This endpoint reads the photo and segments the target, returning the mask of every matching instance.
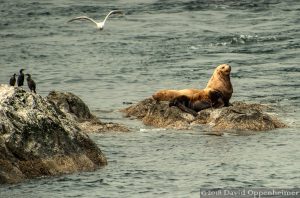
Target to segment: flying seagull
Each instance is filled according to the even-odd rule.
[[[97,22],[93,19],[86,16],[82,16],[76,17],[68,21],[69,22],[71,22],[77,20],[88,20],[96,24],[98,30],[103,30],[105,23],[109,16],[113,14],[122,14],[124,13],[120,10],[113,10],[109,12],[106,16],[104,20],[100,22]]]

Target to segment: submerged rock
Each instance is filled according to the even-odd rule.
[[[169,107],[169,103],[164,101],[158,102],[150,98],[148,98],[136,104],[121,110],[128,117],[135,117],[142,120],[145,125],[150,125],[156,127],[160,127],[178,129],[188,129],[195,125],[204,124],[208,126],[214,131],[226,131],[230,132],[237,131],[263,131],[286,127],[286,125],[277,118],[266,112],[269,108],[267,106],[259,104],[247,104],[243,102],[234,102],[232,106],[215,109],[207,109],[200,111],[196,117],[183,111],[176,107]]]
[[[21,88],[4,85],[0,85],[0,183],[14,183],[23,181],[25,179],[43,176],[50,176],[81,171],[87,171],[94,170],[102,166],[108,164],[106,158],[97,146],[78,126],[77,122],[70,118],[62,111],[54,105],[43,98],[40,95],[27,92]],[[83,114],[82,117],[89,117],[89,115]]]
[[[87,105],[77,96],[72,93],[68,92],[51,91],[46,98],[49,102],[54,104],[59,110],[63,112],[67,115],[69,119],[72,119],[78,122],[79,126],[83,131],[88,132],[106,132],[111,131],[128,132],[129,130],[126,126],[116,123],[110,123],[112,122],[107,123],[101,122],[96,116],[91,113]]]

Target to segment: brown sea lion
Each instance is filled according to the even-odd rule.
[[[229,101],[232,95],[233,91],[232,85],[230,79],[231,66],[230,66],[227,64],[221,64],[215,69],[213,74],[209,81],[208,81],[207,85],[205,89],[212,89],[220,91],[222,93],[224,102],[224,105],[227,106],[229,105]]]
[[[231,98],[233,91],[232,85],[230,80],[230,76],[231,68],[228,64],[224,64],[220,65],[215,69],[213,74],[209,81],[208,81],[207,85],[205,89],[211,89],[220,91],[223,94],[225,106],[228,106],[229,102],[230,97]],[[194,94],[198,92],[202,93],[206,93],[208,92],[203,92],[199,89],[184,89],[182,90],[161,90],[152,95],[152,96],[155,100],[162,101],[169,101],[179,96],[184,95],[190,97]]]
[[[213,107],[229,106],[229,101],[232,95],[233,91],[232,85],[230,80],[230,76],[231,68],[228,64],[222,64],[217,67],[214,71],[212,76],[208,82],[206,88],[202,90],[198,89],[169,90],[161,90],[157,92],[153,95],[153,98],[158,101],[171,101],[169,106],[177,106],[183,110],[187,111],[186,107],[191,110],[192,114],[206,108]]]

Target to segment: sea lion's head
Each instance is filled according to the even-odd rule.
[[[216,71],[218,75],[222,75],[229,76],[231,71],[231,66],[227,64],[222,64],[220,65],[216,68],[215,73]]]

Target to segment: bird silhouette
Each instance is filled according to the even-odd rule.
[[[14,73],[11,78],[10,77],[9,83],[11,86],[15,86],[16,80],[16,74]]]
[[[27,76],[27,83],[30,90],[32,92],[36,93],[36,82],[35,84],[34,80],[31,79],[31,75],[30,74],[26,74]]]
[[[23,86],[24,82],[24,74],[23,73],[24,69],[20,69],[19,73],[20,71],[20,73],[17,80],[17,85],[19,86]]]
[[[96,28],[99,30],[103,30],[104,28],[105,23],[107,19],[108,19],[110,15],[115,14],[122,14],[124,13],[120,10],[113,10],[108,13],[103,21],[98,22],[91,18],[86,16],[81,16],[70,19],[68,22],[71,22],[77,20],[87,20],[92,22],[96,24]]]

